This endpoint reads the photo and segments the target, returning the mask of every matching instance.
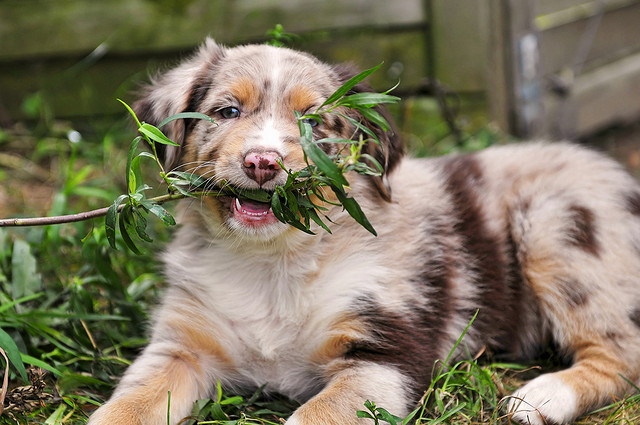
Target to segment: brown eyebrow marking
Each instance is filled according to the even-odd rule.
[[[302,112],[306,112],[309,108],[313,106],[317,103],[319,99],[317,94],[313,91],[301,85],[296,85],[290,92],[288,97],[288,101],[290,105],[294,110]]]
[[[246,108],[250,110],[256,109],[260,103],[261,99],[261,93],[251,79],[247,77],[241,77],[233,82],[230,87],[230,93]]]

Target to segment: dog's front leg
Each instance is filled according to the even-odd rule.
[[[370,420],[357,418],[357,410],[365,410],[364,403],[368,400],[398,416],[407,415],[411,407],[413,400],[407,389],[410,385],[408,378],[395,368],[368,362],[360,362],[349,366],[333,374],[325,388],[298,409],[294,413],[287,421],[286,425],[357,425],[370,423]]]
[[[208,391],[212,386],[211,367],[207,367],[200,357],[173,344],[161,343],[152,343],[135,362],[131,365],[109,401],[101,407],[90,417],[88,425],[156,425],[177,424],[191,413],[193,402],[208,395]]]

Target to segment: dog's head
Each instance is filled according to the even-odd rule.
[[[349,66],[330,66],[307,54],[284,48],[260,45],[225,48],[208,39],[194,56],[157,78],[145,91],[142,98],[133,107],[141,121],[157,125],[165,118],[181,112],[201,112],[212,117],[216,123],[195,119],[176,120],[166,125],[162,130],[181,147],[161,147],[167,170],[178,169],[195,173],[215,183],[223,181],[238,188],[271,190],[286,181],[287,175],[278,164],[277,158],[289,169],[298,170],[306,165],[299,141],[300,135],[294,111],[301,113],[314,112],[331,94],[357,72]],[[266,204],[239,200],[231,197],[205,197],[213,219],[223,227],[248,235],[261,235],[268,238],[284,232],[289,226],[279,222]],[[344,113],[364,122],[378,135],[381,144],[369,143],[364,149],[382,164],[385,173],[391,172],[403,153],[402,144],[393,131],[384,131],[374,124],[368,123],[353,110],[343,110]],[[328,115],[322,123],[312,122],[314,138],[352,138],[355,130],[349,121],[336,115]],[[390,194],[384,183],[384,177],[372,177],[373,189],[381,199],[390,200]],[[329,155],[341,148],[334,144],[327,144],[322,147]],[[358,84],[352,91],[371,91],[363,84]]]

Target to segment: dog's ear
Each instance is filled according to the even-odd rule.
[[[151,83],[141,91],[141,97],[132,107],[139,120],[156,126],[160,124],[164,119],[181,112],[197,112],[212,83],[212,68],[225,54],[225,49],[208,37],[205,42],[193,56],[183,62],[177,67],[152,79]],[[161,130],[180,147],[157,144],[156,148],[160,157],[163,161],[167,170],[172,170],[179,164],[181,155],[181,148],[184,144],[189,130],[189,119],[179,119],[166,124]]]
[[[364,149],[366,153],[375,158],[383,166],[383,172],[382,176],[376,177],[372,177],[374,185],[384,200],[391,201],[391,194],[390,189],[387,183],[386,177],[395,167],[399,162],[405,152],[403,143],[399,136],[394,123],[386,109],[377,105],[374,109],[384,117],[389,124],[390,129],[386,131],[378,125],[367,120],[360,114],[358,114],[352,109],[349,113],[358,115],[354,118],[365,123],[370,130],[375,134],[380,142],[380,145],[372,141],[367,143]],[[358,69],[351,64],[341,64],[333,67],[342,85],[350,79],[359,73]],[[367,83],[361,82],[352,88],[348,95],[358,93],[373,92],[373,89]]]

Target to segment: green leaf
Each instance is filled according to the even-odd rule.
[[[162,144],[174,146],[179,146],[178,144],[172,141],[166,136],[159,129],[152,125],[147,123],[143,123],[138,129],[138,131],[145,135],[154,141]]]
[[[131,235],[135,235],[136,231],[135,227],[133,223],[133,207],[130,205],[126,205],[120,213],[119,223],[119,227],[121,235],[126,246],[133,252],[138,255],[142,254],[135,244]]]
[[[143,214],[141,213],[139,207],[134,210],[135,215],[134,217],[135,223],[135,227],[137,235],[143,240],[150,243],[153,242],[152,238],[146,233],[147,221]]]
[[[207,184],[208,180],[196,174],[187,172],[173,171],[168,174],[169,178],[174,175],[180,177],[185,183],[189,185],[193,188],[199,188],[204,186]]]
[[[110,245],[113,249],[117,249],[116,244],[116,228],[118,220],[119,210],[120,204],[129,197],[126,195],[120,195],[113,203],[109,208],[105,217],[105,233],[108,241]]]
[[[361,114],[370,122],[376,125],[385,131],[390,131],[391,129],[390,125],[388,122],[380,113],[373,109],[364,109],[360,110]]]
[[[365,411],[359,410],[356,413],[357,417],[360,418],[364,418],[374,420],[376,419],[369,413]]]
[[[271,201],[272,194],[268,192],[261,190],[240,189],[236,188],[234,191],[236,196],[259,202],[263,202],[266,203]]]
[[[394,104],[400,101],[399,97],[384,94],[369,92],[357,93],[352,95],[346,96],[335,102],[336,105],[359,109],[363,107],[369,108],[379,104]]]
[[[398,421],[401,421],[402,419],[391,414],[386,410],[382,408],[377,408],[377,413],[379,418],[387,422],[392,425],[396,425]]]
[[[328,226],[324,223],[318,215],[315,209],[311,208],[306,210],[313,221],[320,226],[326,231],[331,234],[332,233]]]
[[[239,396],[233,396],[235,397],[230,397],[220,401],[220,404],[223,405],[237,405],[242,403],[243,402],[243,398]]]
[[[350,122],[357,128],[366,134],[370,136],[372,140],[376,142],[378,144],[380,144],[379,140],[377,136],[370,128],[358,121],[350,117],[341,114],[337,114],[339,115],[346,119]]]
[[[327,105],[332,104],[349,92],[355,85],[362,81],[370,75],[381,67],[383,63],[380,64],[370,69],[364,71],[358,74],[350,79],[331,95],[327,99],[318,109],[318,110]]]
[[[307,123],[299,122],[299,126],[301,130],[301,135],[300,140],[301,146],[306,156],[326,175],[339,187],[347,186],[348,182],[343,175],[342,172],[336,164],[317,144],[312,141],[312,133],[311,126]]]
[[[299,211],[299,206],[296,197],[296,195],[292,193],[291,195],[287,197],[287,200],[286,205],[289,212],[293,215],[297,215]]]
[[[377,233],[354,198],[348,197],[345,193],[340,190],[337,190],[337,188],[331,187],[342,205],[352,218],[353,218],[367,230],[375,236],[377,236]]]
[[[15,299],[34,294],[41,290],[42,279],[36,268],[36,260],[32,253],[28,243],[20,239],[16,239],[13,245],[12,260],[12,275],[11,296]]]
[[[272,211],[278,220],[283,221],[281,222],[286,222],[283,212],[282,204],[280,199],[280,195],[276,192],[272,197],[271,202],[271,207]]]
[[[136,173],[139,177],[139,166],[137,174],[132,168],[133,159],[139,143],[142,139],[142,137],[138,135],[132,142],[130,146],[127,160],[125,172],[126,178],[126,183],[129,193],[132,193],[136,191],[137,184],[137,180]]]
[[[163,120],[157,127],[160,128],[172,121],[179,119],[202,119],[208,121],[215,124],[215,120],[209,116],[205,114],[196,112],[183,112],[171,116]]]
[[[303,148],[308,156],[318,168],[321,171],[337,185],[340,187],[344,186],[348,186],[348,182],[337,165],[316,143],[311,143],[304,147]]]
[[[147,207],[151,213],[155,215],[166,225],[174,225],[176,224],[175,220],[171,214],[164,208],[158,204],[153,204]]]
[[[135,113],[129,105],[122,100],[121,99],[117,99],[119,102],[123,104],[130,114],[134,119],[136,122],[138,128],[139,126],[140,128],[141,124],[137,117]]]
[[[21,358],[21,354],[17,346],[13,340],[10,335],[0,328],[0,346],[5,352],[13,368],[17,371],[21,378],[25,383],[29,382],[25,367],[23,363]]]

